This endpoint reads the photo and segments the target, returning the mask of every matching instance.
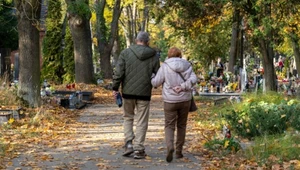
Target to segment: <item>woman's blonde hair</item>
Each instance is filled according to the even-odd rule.
[[[176,47],[171,47],[168,52],[168,58],[179,57],[181,57],[181,50]]]

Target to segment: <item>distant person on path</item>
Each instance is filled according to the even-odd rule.
[[[223,76],[224,66],[222,62],[221,57],[218,57],[217,62],[217,66],[216,64],[217,70],[217,77],[220,77],[222,74]]]
[[[168,57],[158,71],[157,75],[151,80],[152,86],[157,87],[163,84],[163,89],[162,94],[164,103],[165,125],[165,137],[167,148],[167,152],[166,161],[170,163],[173,159],[174,145],[174,137],[175,129],[177,126],[176,151],[175,158],[182,158],[183,156],[182,151],[185,140],[186,133],[186,129],[188,114],[190,107],[192,96],[192,87],[196,84],[197,80],[196,74],[193,71],[191,63],[186,60],[181,58],[181,52],[177,47],[172,47],[168,52]]]
[[[124,121],[123,128],[124,126],[125,144],[125,151],[123,156],[129,156],[134,152],[134,159],[141,159],[146,157],[144,143],[148,126],[148,124],[151,94],[152,90],[151,79],[152,74],[156,74],[159,68],[159,59],[156,55],[156,51],[149,47],[149,34],[146,32],[139,32],[136,38],[136,45],[132,45],[128,48],[122,51],[120,55],[116,65],[116,69],[113,78],[113,93],[115,97],[119,93],[119,89],[120,85],[122,86],[123,108],[124,112],[123,115]],[[136,132],[134,135],[133,126],[134,122],[135,108],[136,108],[137,121],[136,128]]]
[[[279,67],[279,71],[282,72],[283,70],[284,64],[282,58],[279,58],[278,67]]]

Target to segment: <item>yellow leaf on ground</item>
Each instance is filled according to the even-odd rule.
[[[300,169],[300,161],[298,160],[291,160],[290,162],[292,165],[293,163],[296,169]]]
[[[8,121],[9,124],[12,124],[14,122],[14,118],[10,118]]]
[[[224,144],[224,148],[227,148],[229,144],[229,140],[226,140]]]

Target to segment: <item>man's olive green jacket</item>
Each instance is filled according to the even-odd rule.
[[[113,78],[113,90],[118,91],[121,84],[122,87],[122,97],[126,99],[131,99],[150,100],[151,98],[152,87],[151,82],[151,77],[153,73],[156,74],[158,70],[160,65],[159,63],[159,59],[156,55],[156,51],[148,46],[138,45],[133,45],[128,48],[122,51],[117,62],[116,67]]]

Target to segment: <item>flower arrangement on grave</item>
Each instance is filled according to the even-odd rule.
[[[225,71],[223,74],[223,78],[224,82],[230,83],[228,82],[233,82],[233,74],[230,72],[229,71]]]
[[[229,83],[226,87],[225,85],[225,90],[224,88],[225,92],[233,92],[237,90],[238,83],[236,82],[232,83]]]
[[[200,87],[201,86],[203,87],[207,85],[206,81],[201,81],[200,83]]]

